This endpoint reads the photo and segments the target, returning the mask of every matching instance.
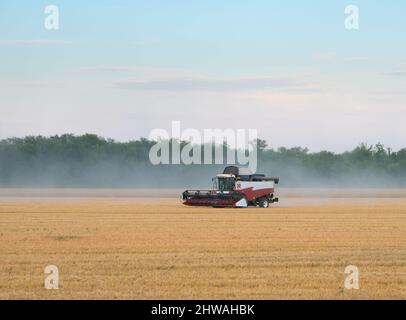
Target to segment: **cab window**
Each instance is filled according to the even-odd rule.
[[[218,181],[218,187],[220,191],[232,191],[234,188],[235,182],[235,178],[231,177],[229,178],[219,178]]]

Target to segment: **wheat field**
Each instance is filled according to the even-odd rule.
[[[97,192],[90,194],[65,192],[64,197],[57,190],[53,195],[30,192],[3,190],[0,194],[0,299],[366,299],[406,299],[406,196],[403,191],[383,192],[378,196],[368,196],[361,192],[357,196],[352,192],[332,194],[323,198],[309,197],[299,192],[286,192],[280,203],[268,209],[251,208],[241,209],[193,208],[182,206],[179,200],[169,192],[155,197],[140,193],[133,197],[129,194],[104,191],[97,196]],[[360,275],[360,290],[348,290],[344,288],[344,268],[349,265],[357,265]],[[59,267],[59,290],[44,289],[44,268],[50,264]]]

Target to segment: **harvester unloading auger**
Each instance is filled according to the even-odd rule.
[[[252,174],[248,168],[244,167],[229,166],[225,168],[223,174],[218,174],[213,180],[213,190],[187,190],[182,193],[183,204],[193,206],[231,207],[239,207],[258,206],[264,208],[269,207],[270,203],[278,202],[278,198],[274,196],[275,185],[279,183],[279,178],[268,178],[262,174]]]

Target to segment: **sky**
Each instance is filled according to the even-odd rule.
[[[406,27],[406,3],[402,1],[287,0],[283,1],[259,0],[248,1],[236,0],[213,1],[182,0],[108,1],[103,0],[75,1],[1,0],[0,5],[0,139],[17,136],[92,133],[122,141],[147,137],[152,130],[159,128],[170,130],[172,121],[181,121],[182,129],[257,129],[259,137],[267,140],[270,147],[308,147],[311,151],[328,150],[339,152],[351,149],[363,142],[373,144],[380,142],[396,150],[406,147],[406,42],[404,38]],[[43,22],[49,15],[44,10],[47,5],[57,5],[59,12],[59,30],[47,30]],[[359,30],[345,29],[347,5],[356,5],[359,10]]]

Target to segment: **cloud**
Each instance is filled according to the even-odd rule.
[[[146,38],[148,39],[139,40],[134,42],[133,45],[135,47],[153,46],[156,45],[160,44],[160,40],[157,38]]]
[[[319,61],[324,61],[328,62],[335,61],[337,58],[337,54],[334,52],[321,52],[313,55],[313,59]]]
[[[405,77],[406,75],[406,71],[395,71],[393,72],[389,72],[385,73],[385,75],[394,76],[401,77]]]
[[[345,61],[352,62],[373,62],[377,60],[371,57],[361,56],[352,56],[354,57],[349,57],[344,59]]]
[[[127,73],[132,75],[130,76],[134,78],[140,78],[136,80],[154,80],[159,79],[163,80],[191,78],[197,78],[198,76],[195,72],[186,69],[170,68],[160,68],[137,66],[130,66],[100,65],[102,66],[97,66],[83,67],[72,71],[74,72],[85,73],[102,73],[114,75],[116,74],[118,75]],[[135,82],[135,79],[131,80]]]
[[[67,45],[72,43],[71,41],[61,40],[53,40],[39,39],[35,39],[33,40],[0,40],[0,46],[39,46],[60,45]]]
[[[236,91],[261,89],[280,88],[284,89],[289,88],[302,88],[305,84],[293,78],[264,77],[262,78],[250,78],[228,79],[181,79],[159,80],[144,81],[140,80],[128,80],[116,82],[115,87],[122,89],[141,90],[174,91]]]
[[[218,92],[243,91],[251,90],[272,89],[286,89],[305,92],[320,90],[319,85],[307,82],[292,76],[282,76],[276,77],[266,76],[260,77],[220,78],[207,74],[197,73],[191,70],[174,68],[161,68],[138,66],[100,65],[80,68],[72,71],[83,73],[102,73],[120,76],[127,73],[132,78],[123,79],[117,78],[113,85],[114,88],[140,91],[191,92],[195,91]]]
[[[66,88],[68,84],[66,81],[54,81],[34,80],[0,80],[0,85],[2,88],[7,87],[28,88],[55,88],[57,87],[62,88]]]
[[[82,72],[138,72],[143,69],[142,68],[132,67],[111,66],[110,66],[97,66],[93,67],[86,67],[78,69],[77,71]]]

